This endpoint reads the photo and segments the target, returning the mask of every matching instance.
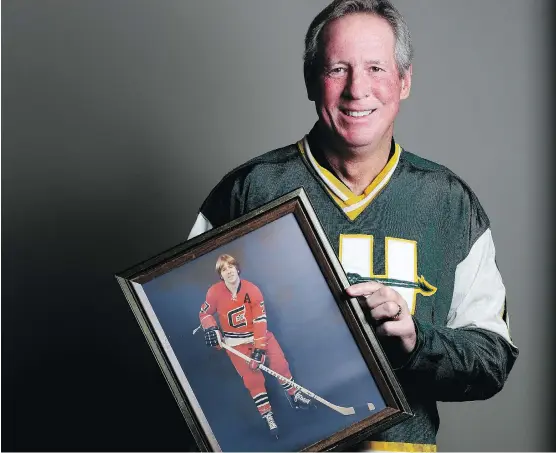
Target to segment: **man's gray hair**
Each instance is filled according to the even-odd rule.
[[[315,77],[321,69],[322,35],[323,30],[328,23],[334,20],[350,14],[361,13],[373,14],[386,20],[390,25],[393,31],[395,39],[395,59],[399,75],[403,76],[410,67],[414,52],[408,27],[404,19],[397,9],[387,0],[335,0],[317,15],[310,25],[305,38],[304,65],[304,71],[305,81],[308,88],[314,83]]]

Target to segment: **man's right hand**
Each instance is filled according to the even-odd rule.
[[[205,342],[207,346],[220,348],[220,345],[219,340],[221,339],[221,335],[219,329],[216,327],[210,327],[204,331],[205,337]]]

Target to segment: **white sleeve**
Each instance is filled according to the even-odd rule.
[[[490,228],[487,229],[475,242],[466,258],[456,267],[453,298],[448,316],[447,326],[452,328],[465,327],[475,327],[495,332],[504,338],[512,344],[507,321],[504,317],[506,298],[506,291],[502,279],[495,261],[495,249]]]
[[[203,233],[212,229],[213,227],[207,218],[201,213],[199,213],[195,222],[192,228],[188,237],[188,240],[193,238]]]

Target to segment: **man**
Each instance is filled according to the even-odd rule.
[[[222,281],[211,286],[207,293],[205,302],[202,304],[199,316],[205,335],[206,345],[220,349],[219,339],[243,354],[251,357],[252,361],[248,363],[240,357],[227,350],[228,355],[238,373],[243,379],[244,385],[250,393],[261,416],[266,422],[272,436],[278,438],[278,428],[265,387],[265,378],[259,366],[264,364],[289,380],[293,380],[288,363],[280,346],[272,333],[267,328],[266,314],[263,296],[259,288],[249,281],[240,278],[240,266],[233,256],[222,254],[216,261],[216,272]],[[308,409],[311,405],[311,399],[297,390],[288,381],[282,381],[281,384],[292,407],[296,409]]]
[[[363,447],[373,450],[394,451],[436,451],[436,435],[439,424],[436,402],[487,399],[501,390],[518,355],[509,335],[504,286],[495,262],[495,253],[488,218],[475,195],[465,183],[448,169],[406,151],[394,140],[393,129],[401,101],[409,96],[412,77],[412,47],[408,28],[399,12],[387,0],[335,0],[311,22],[305,41],[304,74],[309,99],[315,103],[318,121],[308,135],[297,143],[260,156],[228,174],[204,201],[190,237],[231,220],[299,187],[305,188],[321,223],[345,270],[369,278],[384,278],[424,283],[419,288],[386,286],[373,282],[355,284],[346,290],[348,295],[361,298],[366,304],[374,326],[407,396],[415,416],[377,435]]]

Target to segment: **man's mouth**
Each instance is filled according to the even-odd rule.
[[[345,115],[356,118],[363,117],[367,116],[374,112],[377,109],[366,110],[362,111],[350,110],[341,109],[341,110]]]

